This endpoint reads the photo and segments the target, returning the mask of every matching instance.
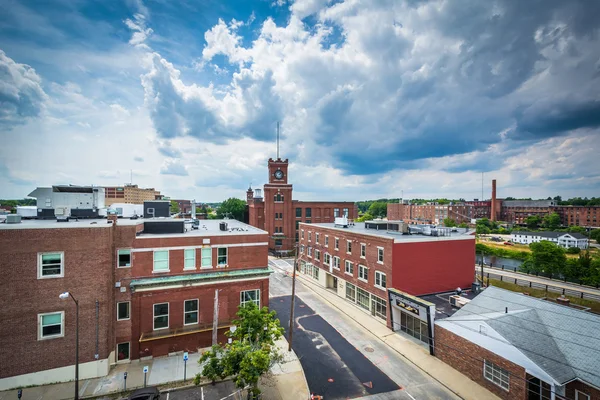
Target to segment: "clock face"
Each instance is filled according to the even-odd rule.
[[[276,179],[282,179],[283,177],[283,172],[280,170],[276,170],[278,171],[275,171],[274,175]]]

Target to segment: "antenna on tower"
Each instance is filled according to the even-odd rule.
[[[132,168],[130,171],[130,183],[132,186]]]
[[[481,201],[484,201],[484,172],[482,172],[482,181],[481,179],[482,190]]]
[[[277,121],[277,159],[281,158],[280,157],[279,152],[279,121]]]

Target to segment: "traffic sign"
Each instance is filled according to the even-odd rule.
[[[143,373],[147,373],[148,371],[148,366],[144,366],[143,369]]]
[[[186,361],[188,360],[188,352],[184,352],[183,355],[183,360]]]

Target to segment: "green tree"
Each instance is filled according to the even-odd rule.
[[[229,198],[220,205],[217,210],[217,218],[221,219],[226,217],[233,218],[240,221],[243,221],[246,208],[246,202],[242,200],[235,198]]]
[[[525,220],[525,222],[528,228],[532,230],[538,229],[542,221],[541,217],[537,215],[529,215]]]
[[[468,228],[468,224],[465,222],[461,223],[458,226],[458,227],[463,228]]]
[[[387,216],[387,203],[385,202],[379,202],[379,201],[371,204],[368,210],[369,214],[376,218],[382,218]]]
[[[533,272],[539,272],[554,275],[564,275],[566,264],[566,258],[564,249],[549,241],[542,241],[535,243],[531,243],[529,246],[532,252],[530,257],[531,267]]]
[[[357,222],[362,222],[372,220],[374,219],[372,215],[368,212],[367,212],[362,215],[362,216],[357,219]]]
[[[448,217],[443,220],[443,225],[446,227],[453,227],[457,226],[456,221],[455,223],[454,219]]]
[[[552,213],[544,217],[543,222],[544,227],[551,230],[559,228],[561,224],[560,217],[558,213]]]
[[[274,342],[283,335],[283,329],[274,311],[270,312],[266,306],[261,309],[252,302],[239,307],[237,314],[238,318],[232,322],[236,329],[226,334],[233,340],[224,347],[217,345],[203,354],[199,361],[202,368],[201,373],[197,374],[194,381],[198,385],[202,376],[214,381],[229,376],[233,377],[237,387],[242,388],[250,385],[253,398],[260,394],[258,382],[261,376],[268,372],[272,365],[281,359]]]
[[[567,232],[574,233],[578,233],[588,236],[588,234],[587,229],[581,226],[571,226],[567,228]]]
[[[598,242],[600,242],[600,229],[595,229],[591,231],[589,235],[590,238],[595,240]]]
[[[180,212],[180,208],[177,202],[175,201],[171,201],[170,204],[170,210],[171,214],[179,213]]]

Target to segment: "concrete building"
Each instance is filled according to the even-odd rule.
[[[598,360],[600,356],[600,338],[597,333],[600,326],[600,316],[562,305],[494,287],[489,287],[448,318],[435,322],[435,355],[442,360],[503,399],[519,400],[538,399],[561,399],[600,400],[600,376],[598,372]]]
[[[128,184],[123,186],[109,187],[105,187],[105,203],[107,207],[115,203],[124,203],[143,204],[143,202],[162,198],[160,191],[158,191],[153,188],[139,188],[138,185]]]
[[[299,237],[299,223],[326,223],[333,222],[334,218],[344,216],[352,220],[357,218],[358,214],[357,206],[352,202],[306,202],[292,199],[293,186],[288,181],[288,159],[268,159],[269,183],[264,185],[263,190],[257,188],[255,192],[251,187],[247,190],[246,197],[248,208],[248,220],[250,225],[266,230],[270,234],[269,243],[269,248],[276,251],[287,252],[292,251]]]
[[[222,342],[240,303],[253,302],[261,306],[268,306],[268,279],[270,272],[267,257],[268,236],[267,232],[234,220],[202,220],[197,230],[182,220],[160,219],[125,220],[111,221],[75,221],[63,222],[36,220],[0,225],[0,268],[5,271],[4,289],[0,295],[2,324],[0,331],[0,390],[21,386],[72,380],[74,376],[75,332],[75,306],[72,300],[59,300],[59,294],[68,290],[79,302],[80,344],[80,380],[106,375],[111,365],[147,357],[155,357],[178,351],[193,351],[211,345],[215,295],[218,290],[218,339]]]
[[[63,185],[57,185],[50,187],[38,187],[27,196],[36,198],[37,214],[38,218],[44,218],[53,219],[58,217],[89,218],[98,218],[105,205],[105,191],[103,187],[89,186]]]
[[[585,236],[579,233],[554,232],[550,231],[531,232],[523,231],[513,231],[511,234],[511,241],[522,244],[527,244],[536,243],[544,240],[552,242],[564,248],[577,247],[581,249],[587,249],[589,244],[589,239]]]
[[[300,242],[299,264],[300,272],[310,276],[321,285],[335,292],[340,297],[355,304],[374,316],[386,321],[388,327],[396,331],[405,331],[409,323],[414,337],[426,343],[432,335],[428,330],[435,316],[435,309],[413,297],[427,294],[454,290],[458,287],[470,288],[474,278],[475,252],[475,238],[470,235],[454,233],[446,229],[437,236],[402,234],[407,231],[399,221],[370,221],[365,223],[350,224],[346,227],[332,223],[300,224]],[[392,288],[395,292],[392,301],[389,292]],[[391,305],[395,306],[395,312],[390,312]],[[406,304],[416,304],[412,309]],[[424,307],[419,315],[419,307]]]

